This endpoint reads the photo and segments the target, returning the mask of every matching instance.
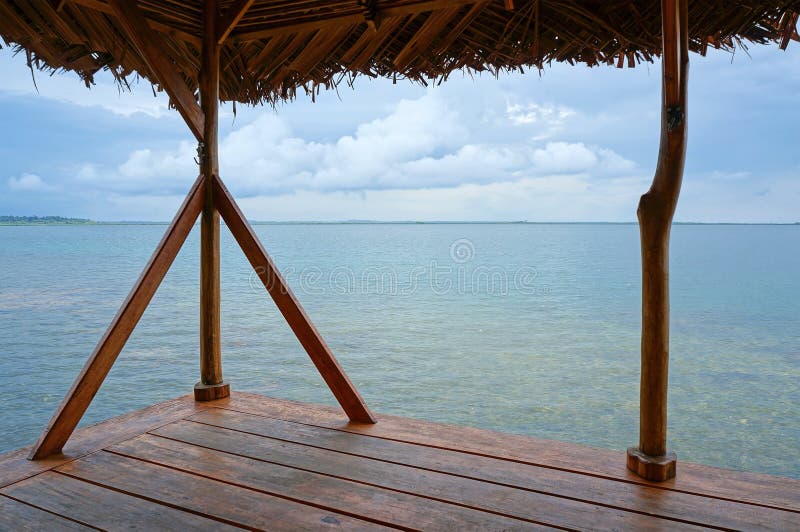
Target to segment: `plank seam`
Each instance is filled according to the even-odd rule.
[[[492,455],[487,453],[431,444],[422,443],[404,439],[368,434],[343,428],[332,427],[288,419],[220,405],[214,405],[208,409],[214,408],[222,410],[228,410],[244,414],[308,426],[338,431],[373,438],[410,444],[437,449],[496,459],[580,475],[584,475],[611,481],[653,488],[666,491],[670,491],[730,502],[786,511],[800,514],[800,509],[750,500],[743,500],[702,492],[665,486],[634,479],[626,479],[610,476],[605,474],[581,470],[575,470],[553,465],[529,461],[522,459]],[[193,414],[184,420],[193,421],[192,417],[198,414]],[[505,435],[520,436],[512,434],[500,433]],[[561,442],[552,441],[557,444]],[[775,478],[780,480],[780,476]]]
[[[441,503],[465,508],[472,510],[508,518],[519,521],[554,527],[564,530],[572,530],[561,526],[519,517],[498,512],[470,506],[464,504],[421,495],[397,489],[386,487],[302,468],[284,465],[279,463],[250,457],[236,453],[223,451],[216,449],[156,435],[152,436],[192,446],[265,463],[296,470],[376,488],[383,490],[401,493],[422,499],[432,500]],[[378,519],[344,510],[319,504],[285,495],[281,495],[264,489],[245,485],[163,463],[150,460],[127,454],[121,451],[106,450],[106,452],[120,456],[138,460],[155,465],[179,471],[245,489],[273,496],[364,520],[402,530],[412,531],[416,529],[382,521]]]
[[[302,500],[239,484],[166,464],[130,455],[115,450],[103,449],[106,453],[147,463],[156,466],[188,474],[196,477],[203,478],[228,485],[282,499],[346,516],[401,530],[414,531],[410,529],[353,513],[348,511],[308,502]],[[87,482],[144,499],[152,500],[148,497],[129,493],[124,490],[80,478]],[[197,512],[154,499],[153,502],[192,513]],[[242,524],[234,525],[252,530],[259,530]],[[67,476],[74,476],[67,473],[58,472]],[[223,517],[216,520],[224,521]],[[213,515],[207,517],[214,519]],[[205,514],[198,514],[205,517]]]
[[[143,500],[158,505],[168,507],[173,509],[232,526],[248,530],[256,531],[261,529],[255,528],[219,517],[206,514],[170,503],[142,495],[126,491],[126,490],[107,485],[78,476],[61,471],[55,470],[55,473],[111,491]]]
[[[122,436],[121,439],[114,439],[105,443],[100,447],[90,450],[80,450],[77,455],[69,456],[63,455],[63,461],[59,461],[38,471],[29,473],[25,473],[25,476],[6,482],[0,482],[0,489],[8,487],[46,472],[55,470],[57,468],[89,456],[105,449],[106,447],[122,443],[140,436],[151,430],[156,430],[172,423],[183,420],[190,421],[190,417],[197,415],[208,409],[218,407],[211,405],[195,405],[200,411],[185,414],[181,414],[163,423],[135,434]],[[12,451],[0,456],[0,466],[3,461],[12,457],[12,455],[21,454],[25,457],[33,446],[31,445]],[[83,427],[82,430],[86,430],[91,429],[95,430],[104,423],[112,421],[119,417],[136,413],[138,411],[132,411]],[[161,404],[157,403],[146,407],[142,410]]]
[[[466,508],[472,510],[530,523],[561,528],[562,526],[546,522],[505,513],[500,511],[474,506],[468,504],[445,499],[439,497],[424,495],[401,489],[372,483],[367,481],[359,480],[306,468],[289,465],[278,462],[250,456],[230,451],[222,450],[215,448],[155,434],[151,434],[151,436],[173,441],[187,445],[214,451],[220,453],[296,470],[376,488],[382,490],[391,491],[455,506]],[[107,451],[112,453],[139,459],[135,456],[130,456],[118,451]],[[577,501],[586,504],[595,505],[584,501]],[[551,496],[551,494],[538,492],[544,495]],[[259,490],[257,488],[247,488]]]
[[[34,508],[63,519],[95,530],[102,530],[102,529],[92,525],[64,515],[58,513],[12,496],[5,493],[0,493],[0,496],[10,499],[22,504]]]
[[[289,443],[369,460],[422,470],[436,473],[505,487],[573,501],[581,503],[586,503],[620,511],[692,525],[721,530],[727,530],[723,526],[638,510],[606,503],[550,492],[541,489],[537,489],[446,471],[400,462],[358,454],[287,439],[202,422],[194,420],[187,419],[188,422],[204,425],[272,440]],[[373,484],[345,477],[340,477],[272,461],[262,459],[253,456],[236,453],[194,443],[184,440],[155,433],[148,432],[149,435],[157,437],[255,460],[284,466],[351,481],[372,486]],[[382,488],[406,493],[404,491],[377,485]],[[427,496],[409,492],[410,494],[426,498]],[[525,519],[520,517],[511,516],[515,519]]]

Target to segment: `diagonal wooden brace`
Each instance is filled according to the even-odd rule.
[[[69,391],[29,455],[29,459],[40,459],[60,452],[79,422],[117,358],[185,241],[202,209],[206,185],[206,181],[202,176],[197,179],[145,268]]]
[[[352,422],[369,423],[377,423],[375,419],[358,392],[313,324],[266,251],[234,200],[220,179],[215,177],[213,181],[213,195],[216,207],[275,303],[341,406]]]
[[[220,18],[215,31],[215,35],[217,44],[222,45],[244,16],[255,0],[236,0],[225,12]]]

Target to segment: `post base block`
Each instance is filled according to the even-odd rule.
[[[208,401],[225,398],[230,396],[230,387],[228,381],[224,381],[218,384],[207,385],[200,382],[196,383],[194,387],[194,396],[196,401]]]
[[[668,452],[664,455],[658,456],[651,456],[644,453],[637,447],[632,447],[627,449],[627,468],[644,479],[659,482],[668,480],[674,478],[676,474],[677,455],[673,452]]]

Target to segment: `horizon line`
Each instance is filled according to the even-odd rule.
[[[252,225],[639,225],[638,221],[541,221],[519,220],[439,220],[399,220],[393,221],[383,220],[257,220],[247,219]],[[0,222],[0,226],[81,225],[168,225],[171,221],[157,220],[99,220],[68,218],[63,221],[41,222]],[[746,222],[742,221],[728,222],[717,221],[709,222],[687,221],[676,221],[672,225],[800,225],[800,221],[792,222]]]

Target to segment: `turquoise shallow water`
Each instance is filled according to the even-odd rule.
[[[410,225],[258,225],[256,229],[322,333],[373,410],[620,449],[637,442],[640,303],[638,228],[633,225],[414,224]],[[673,231],[672,282],[673,327],[670,384],[670,445],[681,459],[800,478],[800,226],[676,226]],[[33,442],[83,364],[164,231],[165,226],[0,227],[0,371],[7,383],[0,388],[0,453]],[[198,376],[198,233],[195,229],[86,416],[87,424],[190,391]],[[225,229],[222,258],[224,373],[235,389],[333,405],[333,399]]]

